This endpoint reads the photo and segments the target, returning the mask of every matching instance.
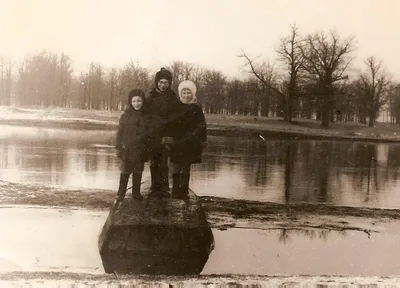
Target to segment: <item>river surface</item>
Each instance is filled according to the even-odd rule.
[[[284,203],[326,203],[331,205],[362,206],[385,208],[400,208],[400,144],[375,144],[359,142],[329,141],[295,141],[283,140],[240,137],[208,137],[208,145],[203,156],[203,163],[194,165],[191,178],[190,187],[199,195],[205,195]],[[67,129],[56,129],[0,125],[0,180],[57,185],[68,187],[108,189],[117,190],[119,172],[119,161],[113,148],[115,137],[115,131],[91,131]],[[143,181],[150,181],[148,162],[145,167]]]
[[[387,208],[400,208],[400,144],[373,144],[357,142],[323,141],[295,141],[240,137],[209,137],[202,164],[194,165],[190,186],[199,195],[206,195],[283,203],[325,203],[329,205],[364,206]],[[400,269],[400,254],[396,253],[400,239],[400,224],[392,223],[392,228],[368,235],[360,231],[332,231],[321,229],[308,230],[304,229],[293,230],[281,229],[264,230],[244,229],[213,230],[215,246],[202,272],[203,275],[217,274],[272,275],[327,275],[382,276],[396,275]],[[115,132],[6,126],[0,127],[0,180],[68,187],[117,190],[120,163],[114,152]],[[0,272],[15,271],[54,271],[104,274],[97,247],[97,239],[108,212],[18,206],[14,207],[0,206]],[[143,179],[147,182],[150,178],[147,163]]]
[[[279,275],[341,275],[364,276],[396,276],[400,270],[400,254],[396,253],[400,239],[400,224],[393,224],[392,229],[382,233],[373,233],[369,238],[366,233],[356,231],[294,230],[278,229],[274,230],[232,229],[225,231],[214,229],[215,246],[201,274]],[[0,228],[2,232],[0,239],[0,272],[11,271],[49,271],[104,274],[104,270],[97,247],[97,238],[109,212],[62,209],[51,209],[20,206],[22,207],[1,207],[0,212]]]

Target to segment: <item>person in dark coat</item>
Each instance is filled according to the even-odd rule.
[[[175,127],[173,137],[174,141],[171,149],[170,160],[172,164],[172,176],[173,182],[172,193],[172,197],[178,199],[188,199],[188,194],[191,164],[202,163],[202,155],[204,146],[207,140],[207,134],[205,118],[201,107],[197,105],[196,90],[196,85],[192,82],[187,80],[180,83],[179,88],[180,103],[175,110],[175,120],[172,127]]]
[[[140,191],[143,169],[144,171],[144,163],[149,160],[149,154],[148,147],[151,141],[150,126],[151,119],[144,113],[145,103],[145,93],[139,89],[131,90],[128,96],[128,107],[123,113],[120,118],[116,139],[117,156],[122,160],[120,168],[121,172],[120,177],[119,187],[116,198],[117,202],[123,200],[125,196],[130,174],[132,174],[132,198],[137,199],[143,199]]]
[[[155,74],[155,88],[149,92],[146,98],[148,105],[146,111],[152,118],[152,129],[157,136],[158,141],[154,141],[150,150],[150,157],[151,187],[149,196],[161,196],[170,197],[168,177],[169,172],[168,165],[168,147],[172,142],[170,125],[172,120],[174,107],[179,104],[179,100],[175,93],[171,88],[172,82],[172,73],[163,67]]]

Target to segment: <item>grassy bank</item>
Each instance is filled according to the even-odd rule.
[[[376,123],[376,127],[371,128],[364,124],[352,122],[344,123],[332,123],[332,127],[329,129],[322,128],[319,121],[304,119],[294,119],[292,124],[287,123],[279,118],[273,118],[246,116],[234,116],[210,114],[205,114],[206,120],[208,127],[209,135],[234,136],[256,136],[261,135],[265,138],[317,139],[326,139],[382,142],[400,142],[400,126],[383,123]],[[0,124],[27,126],[54,127],[74,128],[83,129],[116,129],[119,118],[122,112],[120,111],[109,111],[87,110],[58,108],[50,109],[40,109],[9,107],[2,106],[2,110],[9,113],[1,113],[0,118]]]

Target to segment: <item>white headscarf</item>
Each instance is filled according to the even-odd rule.
[[[186,80],[182,82],[181,82],[178,87],[180,101],[185,104],[192,104],[197,103],[197,99],[196,94],[197,90],[196,86],[192,81]],[[182,90],[185,89],[185,88],[190,90],[192,93],[192,99],[188,101],[185,101],[182,97]]]

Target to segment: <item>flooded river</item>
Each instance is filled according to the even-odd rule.
[[[320,230],[277,230],[229,229],[223,232],[214,228],[215,246],[202,272],[203,275],[211,274],[274,275],[347,275],[370,276],[395,276],[400,270],[400,254],[396,253],[400,237],[400,225],[395,225],[386,233],[374,234],[369,237],[364,232],[352,231],[343,232]],[[108,212],[97,212],[81,210],[28,208],[24,207],[3,208],[0,211],[0,228],[2,232],[0,239],[0,272],[8,271],[50,271],[103,274],[104,272],[97,248],[97,238]]]
[[[190,186],[197,194],[241,199],[265,201],[280,203],[324,203],[329,205],[362,206],[385,208],[400,208],[400,144],[373,144],[357,142],[323,141],[291,141],[274,139],[209,137],[202,163],[194,167]],[[369,235],[361,231],[332,231],[324,229],[229,229],[222,231],[214,228],[215,246],[202,272],[203,275],[241,274],[246,275],[324,275],[385,276],[395,275],[400,270],[400,256],[396,253],[400,237],[400,225],[394,222],[391,227]],[[0,180],[70,187],[116,190],[119,172],[119,163],[114,150],[115,131],[92,131],[6,126],[0,126]],[[2,206],[0,210],[0,272],[13,271],[53,271],[104,274],[97,246],[97,237],[107,216],[107,211],[70,210],[20,206],[12,207]],[[145,182],[150,179],[147,163],[144,175]]]
[[[331,205],[362,206],[385,208],[400,208],[400,144],[373,144],[358,142],[326,141],[295,141],[252,138],[209,137],[202,164],[197,164],[193,169],[190,187],[199,195],[205,195],[284,203],[326,203]],[[117,189],[119,170],[119,163],[114,150],[115,131],[92,131],[6,126],[2,125],[0,129],[0,180],[47,184],[82,188]],[[147,164],[145,170],[143,180],[148,182],[150,178]]]

